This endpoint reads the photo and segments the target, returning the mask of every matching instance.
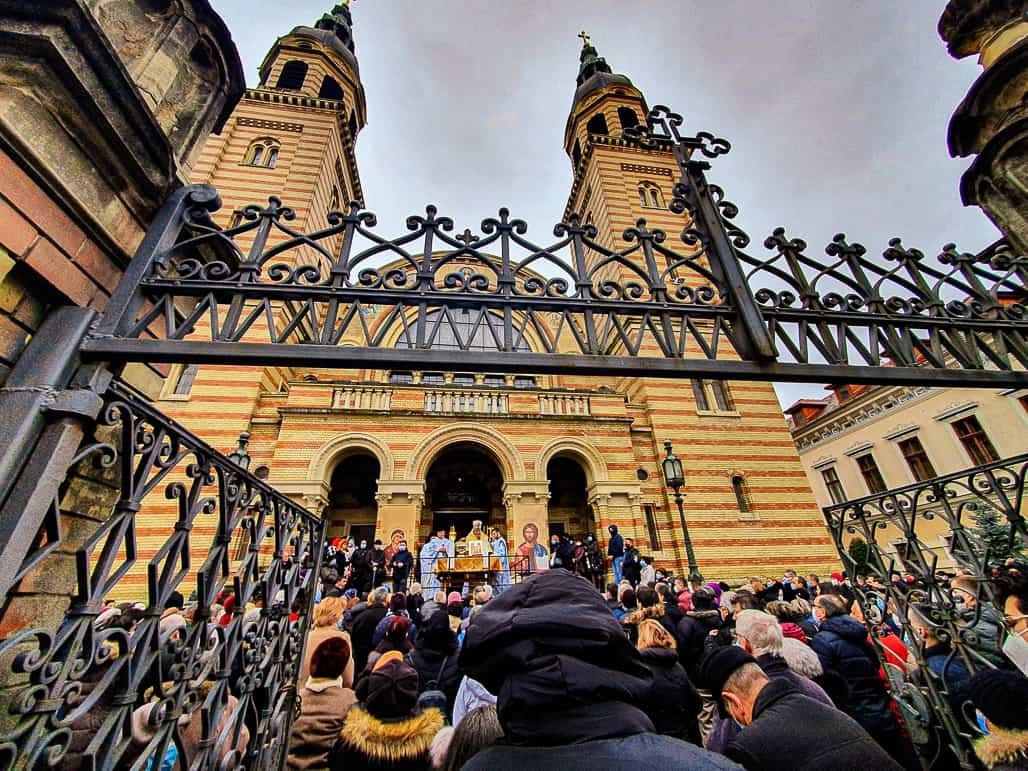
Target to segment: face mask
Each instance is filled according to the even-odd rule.
[[[360,546],[361,549],[366,549],[367,547],[367,546],[366,542],[362,542]]]
[[[380,545],[376,545],[375,548],[377,551],[381,551],[383,547]]]
[[[766,582],[766,586],[770,588],[771,587],[773,586],[773,582],[769,580],[767,581]]]
[[[594,540],[592,536],[590,535],[591,536],[587,536],[587,540],[590,542],[592,542]]]
[[[813,588],[813,586],[812,582],[808,581],[806,583],[806,587],[809,588]]]
[[[1028,632],[1023,631],[1020,633],[1009,632],[1001,650],[1020,671],[1028,676],[1028,642],[1022,636]]]
[[[407,549],[407,547],[402,545],[399,547],[399,551],[401,552],[405,552]]]
[[[831,583],[833,586],[837,586],[839,585],[839,581],[837,579],[833,579],[832,578]]]
[[[557,546],[559,542],[557,540],[553,540],[552,542],[551,540],[551,546],[555,547]]]

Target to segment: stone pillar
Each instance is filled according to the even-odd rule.
[[[548,515],[547,504],[549,497],[549,483],[545,481],[510,480],[504,484],[503,499],[507,514],[506,536],[512,571],[516,571],[515,560],[520,556],[517,550],[525,541],[525,526],[535,525],[537,533],[537,541],[545,547],[548,555]]]
[[[1028,83],[1028,21],[1022,4],[1000,0],[950,0],[939,21],[938,30],[953,57],[959,59],[976,54],[984,71],[971,87],[951,118],[948,131],[949,152],[954,157],[976,157],[961,179],[960,192],[965,205],[978,205],[1004,234],[1016,253],[1028,253],[1028,114],[1024,109],[1024,96]]]
[[[376,498],[378,509],[376,527],[376,538],[381,540],[384,544],[389,544],[393,531],[400,530],[410,549],[415,552],[422,508],[425,501],[425,483],[421,481],[385,481],[379,480]]]

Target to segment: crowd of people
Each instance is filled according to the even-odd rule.
[[[610,546],[619,562],[614,581],[599,592],[588,575],[575,570],[575,552],[551,541],[553,565],[499,592],[485,584],[463,592],[425,592],[418,582],[397,591],[386,584],[365,594],[325,579],[300,684],[300,712],[292,731],[287,764],[294,769],[562,769],[578,764],[615,769],[660,768],[921,769],[919,754],[940,769],[960,767],[958,753],[939,730],[929,732],[930,746],[921,746],[892,696],[889,669],[922,686],[930,681],[949,702],[984,767],[1000,769],[1028,768],[1028,685],[1019,651],[1028,648],[1028,569],[1016,563],[1000,572],[993,588],[1001,607],[987,603],[981,583],[969,576],[953,575],[946,590],[960,601],[964,646],[954,651],[933,607],[919,598],[917,582],[893,575],[909,617],[902,623],[884,585],[835,573],[828,581],[787,571],[779,578],[754,577],[734,590],[727,583],[637,575],[631,541],[613,531]],[[914,645],[928,667],[917,668]]]

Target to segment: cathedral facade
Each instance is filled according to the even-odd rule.
[[[402,534],[415,549],[438,528],[464,537],[476,519],[501,530],[512,552],[524,543],[557,532],[579,537],[592,532],[605,544],[609,525],[617,524],[659,568],[681,574],[687,565],[679,512],[661,474],[664,441],[670,440],[686,467],[685,510],[700,569],[709,579],[780,574],[784,568],[817,572],[838,570],[838,561],[771,384],[759,383],[577,375],[497,374],[477,371],[472,363],[475,347],[496,351],[489,340],[475,338],[467,371],[336,370],[317,367],[172,366],[157,406],[226,452],[247,431],[250,469],[328,520],[328,535],[388,541]],[[311,27],[301,25],[277,40],[260,67],[260,85],[248,90],[219,133],[210,136],[193,170],[193,182],[215,185],[225,203],[214,219],[224,229],[239,223],[244,206],[278,195],[297,215],[289,226],[307,232],[324,228],[328,212],[345,209],[350,201],[366,206],[353,147],[368,118],[347,6],[338,6]],[[684,223],[666,207],[679,172],[670,151],[645,149],[620,137],[623,129],[642,121],[648,109],[644,96],[625,75],[615,74],[586,39],[564,138],[574,174],[563,218],[575,216],[597,228],[596,240],[615,249],[623,231],[641,219],[676,238]],[[465,322],[458,311],[452,324],[431,345],[455,347]],[[162,528],[141,532],[141,547],[157,547],[165,535]]]

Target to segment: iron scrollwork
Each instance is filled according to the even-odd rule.
[[[183,768],[274,768],[284,755],[296,699],[296,677],[308,626],[325,524],[115,382],[102,394],[103,405],[53,505],[67,526],[57,533],[57,548],[42,555],[22,571],[27,593],[47,584],[67,609],[35,615],[62,619],[49,628],[20,627],[10,604],[5,610],[5,639],[0,645],[6,719],[0,725],[0,765],[6,768],[144,768],[176,751]],[[163,498],[174,523],[170,531],[155,531],[147,515]],[[164,613],[175,591],[188,596],[188,621]],[[242,555],[229,555],[232,542],[245,544]],[[118,624],[118,615],[131,615],[134,622]],[[111,599],[129,600],[112,611]],[[164,512],[152,521],[168,522]],[[19,602],[17,586],[10,601]]]
[[[995,626],[999,623],[991,581],[994,558],[986,544],[975,537],[975,516],[988,511],[1007,529],[1008,547],[1017,543],[1028,547],[1028,530],[1023,513],[1028,467],[1028,455],[1021,455],[824,508],[824,516],[840,556],[850,575],[869,574],[869,583],[855,589],[863,614],[892,684],[892,693],[904,716],[908,731],[930,768],[944,754],[958,760],[963,768],[976,769],[971,743],[977,736],[971,703],[959,701],[960,686],[956,669],[972,672],[1003,662],[1000,654],[986,646],[979,633],[983,620]],[[887,617],[901,629],[917,668],[904,679],[903,665],[892,660],[878,638]],[[953,588],[939,570],[945,564],[974,579],[979,589],[972,605],[962,590]],[[930,668],[925,652],[927,645],[918,627],[930,629],[935,639],[949,648],[941,667]],[[849,540],[859,536],[868,546],[867,566],[857,565],[849,550]],[[929,543],[929,528],[933,537],[947,539],[946,556]],[[913,584],[894,578],[911,575]]]

